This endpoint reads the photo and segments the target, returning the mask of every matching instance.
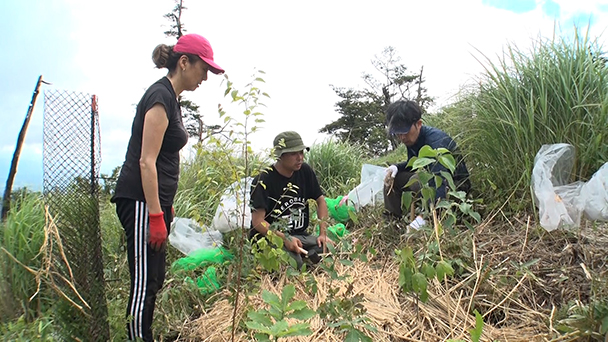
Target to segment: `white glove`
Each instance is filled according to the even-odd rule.
[[[424,219],[420,216],[417,216],[415,220],[412,221],[409,225],[409,227],[414,229],[417,230],[424,226],[426,223]]]
[[[390,165],[386,170],[387,177],[390,173],[391,178],[395,178],[398,172],[397,166],[395,165]]]

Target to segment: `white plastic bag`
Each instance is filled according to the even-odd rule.
[[[357,210],[360,208],[369,204],[383,204],[384,202],[383,192],[384,184],[384,178],[386,174],[386,168],[369,164],[363,164],[361,172],[361,183],[348,193],[348,201],[354,205]]]
[[[581,191],[582,200],[584,204],[584,212],[586,217],[591,220],[597,220],[608,221],[608,162],[601,167],[583,187]]]
[[[535,157],[532,175],[532,186],[537,205],[539,209],[540,224],[545,230],[550,231],[560,228],[570,229],[579,227],[584,204],[582,200],[581,193],[584,183],[580,182],[569,183],[575,157],[575,151],[573,146],[568,144],[553,144],[551,145],[543,145]]]
[[[249,203],[250,189],[252,180],[251,176],[231,184],[225,191],[220,200],[220,203],[217,208],[212,223],[212,228],[223,233],[234,230],[239,227],[249,228],[251,220],[251,211]],[[244,216],[244,226],[243,223],[243,214]]]
[[[205,230],[194,220],[187,218],[183,218],[175,217],[172,223],[171,232],[168,237],[170,244],[186,255],[188,255],[196,250],[214,248],[222,245],[223,241],[222,233],[215,230]]]

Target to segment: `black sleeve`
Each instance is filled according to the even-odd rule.
[[[251,184],[250,193],[250,205],[252,209],[262,209],[266,210],[266,204],[268,196],[266,189],[265,189],[263,180],[259,180],[261,179],[260,174],[253,179]]]
[[[322,197],[323,193],[318,182],[316,175],[310,166],[303,164],[306,165],[307,173],[307,186],[309,190],[310,188],[309,195],[309,199],[317,200],[321,195]]]
[[[163,86],[161,86],[151,91],[146,100],[144,104],[144,109],[143,114],[147,113],[154,105],[159,104],[163,105],[169,122],[175,119],[170,117],[176,112],[173,107],[173,103],[176,101],[170,91]]]

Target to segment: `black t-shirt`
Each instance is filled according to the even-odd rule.
[[[115,194],[112,199],[125,198],[141,201],[145,201],[142,184],[139,160],[141,155],[143,126],[146,113],[155,105],[160,104],[164,106],[169,121],[157,159],[156,163],[158,182],[160,206],[172,206],[178,184],[180,161],[179,151],[187,143],[188,134],[183,124],[180,106],[177,100],[176,95],[171,83],[167,77],[164,77],[148,88],[138,104],[132,127],[132,133],[130,138],[124,163],[117,182]]]
[[[252,182],[251,189],[251,205],[252,209],[264,209],[266,213],[266,221],[271,224],[280,220],[285,220],[286,225],[285,231],[291,234],[301,234],[305,232],[309,223],[309,208],[307,200],[310,199],[316,200],[323,194],[320,187],[314,172],[308,164],[303,163],[300,170],[294,172],[292,176],[288,178],[280,174],[273,165],[273,166],[261,172]],[[255,229],[251,227],[251,235],[255,234]]]

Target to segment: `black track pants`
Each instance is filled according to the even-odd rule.
[[[116,202],[116,209],[118,217],[125,231],[127,243],[127,250],[131,284],[129,300],[127,307],[127,334],[129,340],[142,339],[147,342],[153,342],[153,337],[151,328],[157,292],[159,291],[163,284],[165,276],[165,267],[166,247],[159,251],[154,251],[148,243],[148,209],[145,202],[119,198]],[[172,218],[171,207],[163,207],[165,222],[169,233]]]

